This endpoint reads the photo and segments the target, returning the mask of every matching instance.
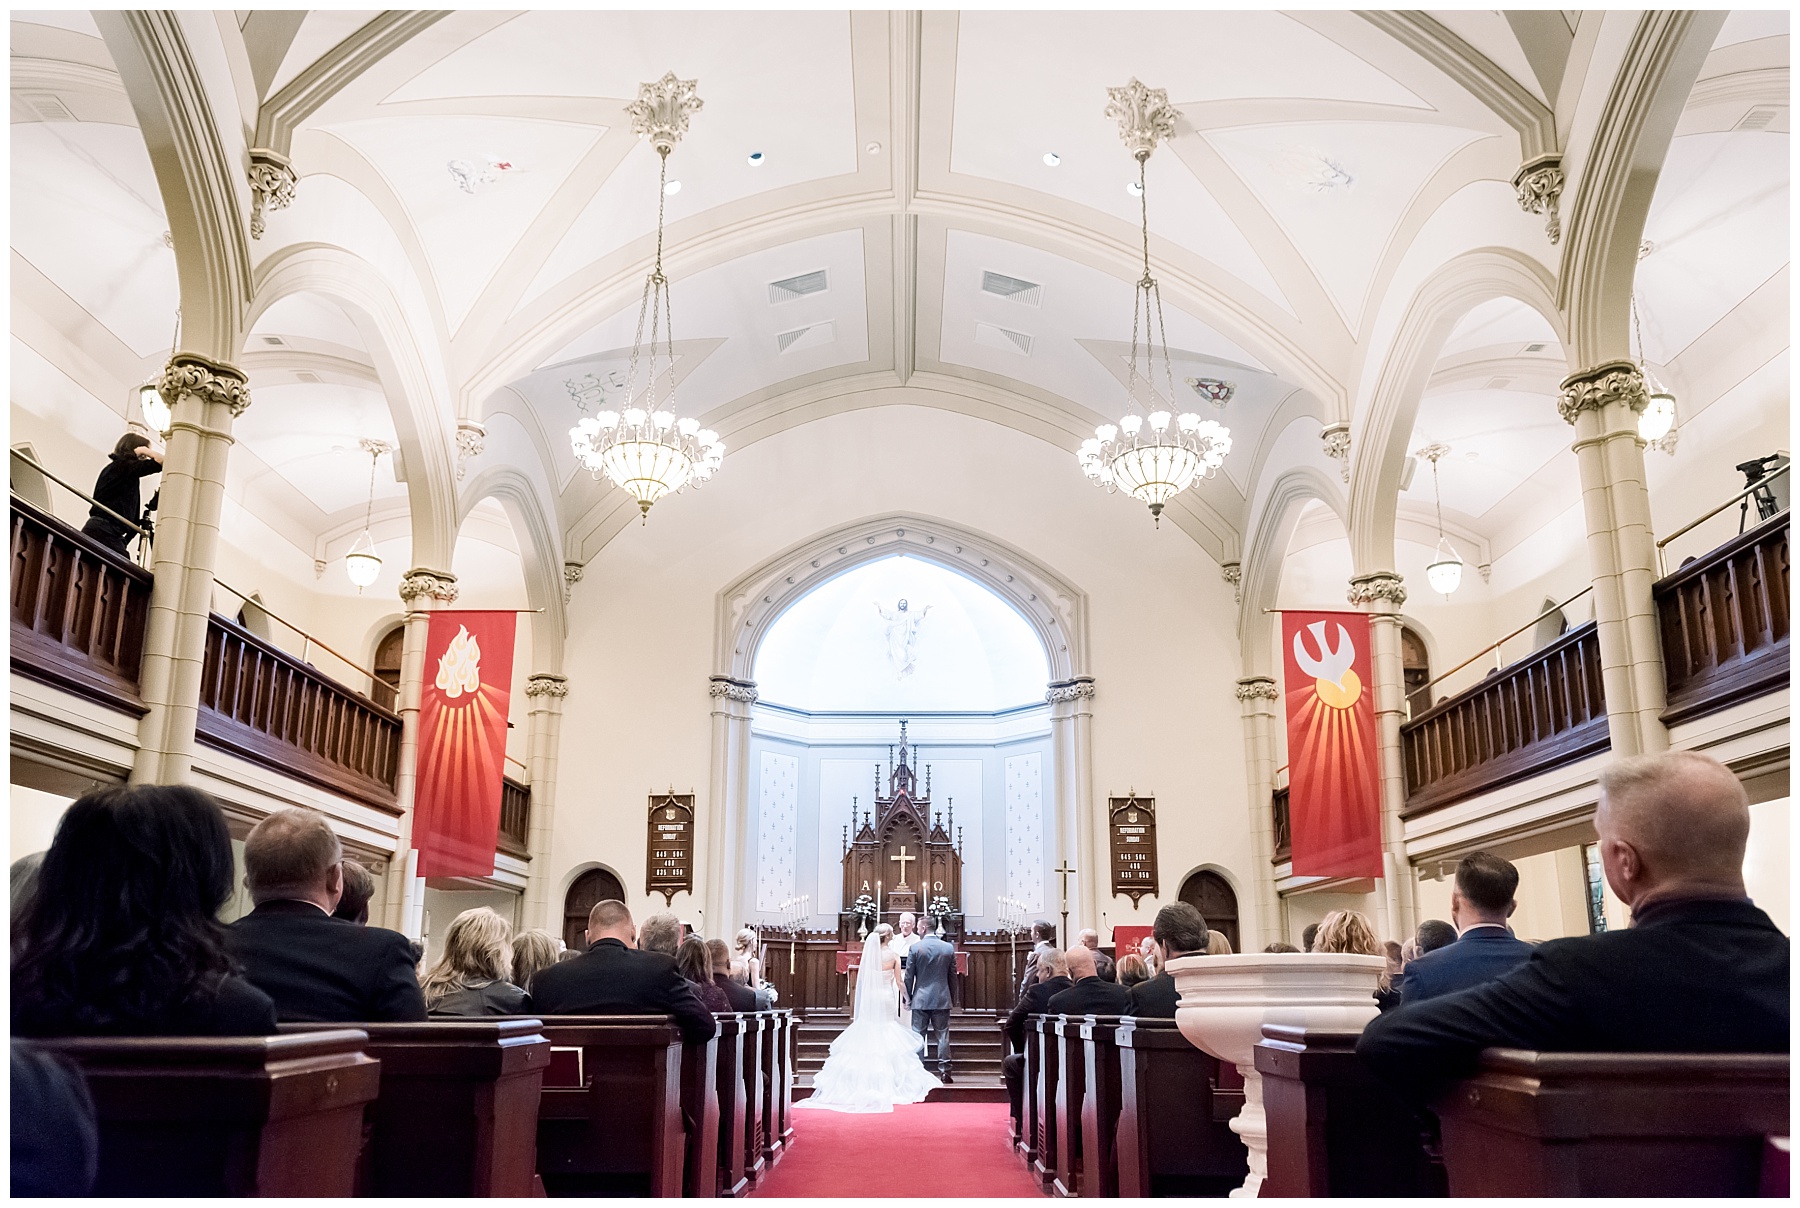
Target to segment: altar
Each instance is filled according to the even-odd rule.
[[[917,751],[909,742],[906,721],[901,721],[897,761],[890,745],[886,794],[882,792],[882,768],[876,764],[873,806],[858,816],[853,798],[852,819],[843,836],[843,909],[839,916],[840,948],[854,950],[870,928],[884,921],[898,929],[899,914],[912,913],[922,921],[936,902],[948,936],[961,935],[962,849],[960,830],[954,822],[954,801],[947,802],[947,811],[933,811],[930,793],[930,768],[926,765],[922,789],[916,767]],[[874,910],[859,914],[854,905],[866,896]]]

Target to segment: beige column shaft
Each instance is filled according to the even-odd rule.
[[[1060,937],[1065,946],[1072,943],[1072,935],[1087,927],[1100,928],[1101,903],[1110,884],[1099,862],[1110,857],[1105,810],[1096,807],[1092,765],[1092,705],[1096,690],[1093,678],[1083,676],[1050,685],[1045,697],[1051,706],[1053,785],[1056,825],[1056,867],[1073,866],[1068,902],[1070,934]],[[1061,925],[1063,876],[1052,871],[1050,883],[1055,920]]]
[[[1384,866],[1382,912],[1388,917],[1385,938],[1404,939],[1416,929],[1415,879],[1407,853],[1401,815],[1406,803],[1406,786],[1400,728],[1406,712],[1399,611],[1407,596],[1401,576],[1391,571],[1379,571],[1351,578],[1347,598],[1370,615],[1380,789]]]
[[[1253,861],[1254,927],[1242,927],[1240,941],[1243,952],[1259,951],[1267,943],[1287,939],[1285,912],[1275,885],[1274,864],[1275,841],[1272,802],[1274,787],[1274,756],[1273,727],[1278,724],[1277,714],[1278,690],[1274,680],[1266,675],[1237,680],[1237,695],[1243,715]]]
[[[527,680],[528,774],[530,787],[529,850],[531,860],[524,903],[522,927],[550,929],[555,874],[551,863],[562,708],[568,692],[566,676],[539,672]],[[560,926],[551,933],[560,934]]]
[[[139,745],[131,776],[133,783],[184,783],[190,779],[223,500],[233,422],[251,403],[245,374],[235,366],[182,351],[169,361],[159,389],[174,413],[162,473],[152,568],[154,577],[140,673],[140,693],[149,711],[140,722]]]
[[[426,675],[425,650],[431,612],[455,602],[459,591],[453,574],[419,567],[407,572],[398,591],[406,607],[397,711],[403,721],[396,782],[396,802],[401,812],[394,859],[388,872],[382,924],[418,939],[417,888],[414,884],[411,835],[416,788],[422,686]]]
[[[712,704],[712,771],[706,808],[698,814],[703,830],[695,839],[706,853],[706,882],[699,895],[703,904],[703,932],[715,935],[732,935],[742,922],[738,896],[747,846],[742,823],[747,811],[751,709],[757,699],[755,683],[713,675],[709,688]]]
[[[1668,734],[1659,717],[1667,700],[1659,625],[1651,589],[1656,577],[1655,547],[1637,419],[1649,398],[1641,372],[1630,361],[1613,361],[1568,377],[1561,387],[1558,411],[1574,428],[1593,594],[1612,749],[1615,755],[1654,753],[1668,748]]]

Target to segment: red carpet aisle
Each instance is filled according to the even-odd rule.
[[[1042,1188],[1008,1146],[1007,1104],[943,1102],[898,1106],[892,1114],[848,1114],[825,1111],[794,1111],[794,1146],[753,1194],[758,1197],[913,1198],[952,1197],[1009,1198],[1042,1196]],[[871,1171],[881,1171],[880,1179],[872,1184]]]

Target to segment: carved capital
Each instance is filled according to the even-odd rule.
[[[1512,181],[1520,207],[1528,213],[1544,214],[1546,234],[1553,244],[1560,241],[1559,199],[1565,183],[1560,164],[1560,154],[1549,153],[1534,158],[1521,166]]]
[[[632,131],[642,138],[648,138],[660,155],[667,156],[687,132],[690,116],[703,108],[703,101],[696,94],[696,80],[681,80],[672,71],[656,82],[640,84],[637,99],[626,106],[626,113],[632,118]]]
[[[478,456],[485,450],[485,426],[477,421],[465,419],[458,421],[455,439],[458,454],[457,477],[460,481],[466,473],[466,463],[469,458]]]
[[[297,175],[286,156],[269,148],[252,148],[249,152],[248,178],[253,200],[250,224],[251,238],[260,239],[265,231],[264,209],[284,209],[293,203],[297,184]]]
[[[1350,580],[1347,595],[1348,602],[1354,605],[1360,605],[1381,601],[1389,602],[1396,608],[1403,606],[1407,597],[1402,577],[1391,571],[1378,571],[1370,574],[1355,576]]]
[[[1258,676],[1239,679],[1236,683],[1236,697],[1241,702],[1256,700],[1268,700],[1273,701],[1279,699],[1279,693],[1273,678]]]
[[[1093,699],[1096,694],[1095,684],[1091,677],[1078,677],[1071,680],[1050,684],[1045,695],[1046,702],[1053,704]]]
[[[1349,422],[1340,421],[1325,426],[1321,432],[1320,437],[1325,455],[1341,462],[1341,478],[1347,483],[1349,479],[1350,455],[1352,441]]]
[[[449,573],[423,568],[416,568],[407,572],[399,587],[399,594],[402,600],[410,605],[421,597],[436,600],[444,604],[452,603],[458,598],[459,590],[455,577]]]
[[[1242,566],[1240,562],[1233,561],[1221,564],[1221,573],[1224,580],[1232,586],[1234,593],[1234,599],[1241,603]]]
[[[583,564],[574,562],[564,562],[563,575],[565,586],[565,605],[571,600],[574,585],[582,581],[584,570]]]
[[[239,416],[250,406],[251,398],[245,373],[235,366],[186,351],[175,353],[166,367],[158,387],[159,394],[173,411],[183,396],[194,395],[209,403],[220,404],[229,408],[234,419]]]
[[[1177,111],[1170,102],[1166,89],[1150,89],[1133,77],[1126,86],[1107,88],[1109,100],[1104,116],[1117,119],[1121,138],[1134,158],[1145,159],[1154,151],[1159,141],[1174,137]]]
[[[1614,402],[1621,402],[1634,412],[1642,412],[1648,404],[1649,394],[1642,372],[1636,364],[1628,360],[1615,360],[1571,375],[1562,383],[1558,398],[1558,410],[1564,420],[1573,425],[1584,410],[1600,410]]]
[[[568,694],[567,676],[551,673],[537,673],[528,677],[525,693],[528,698],[553,698],[559,700],[565,699]]]
[[[722,699],[747,704],[754,704],[759,699],[754,682],[736,680],[729,677],[715,676],[710,680],[709,695],[715,699]]]

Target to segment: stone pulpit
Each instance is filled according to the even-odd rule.
[[[840,916],[840,939],[847,944],[858,937],[862,922],[849,908],[865,894],[878,903],[880,920],[895,923],[902,912],[926,915],[934,898],[947,899],[952,914],[961,913],[961,846],[955,830],[953,801],[947,814],[932,811],[929,766],[921,789],[917,769],[917,750],[909,744],[906,722],[902,722],[896,760],[895,747],[889,747],[886,792],[882,792],[882,767],[876,764],[874,807],[859,814],[853,801],[852,822],[844,834],[843,912]]]

